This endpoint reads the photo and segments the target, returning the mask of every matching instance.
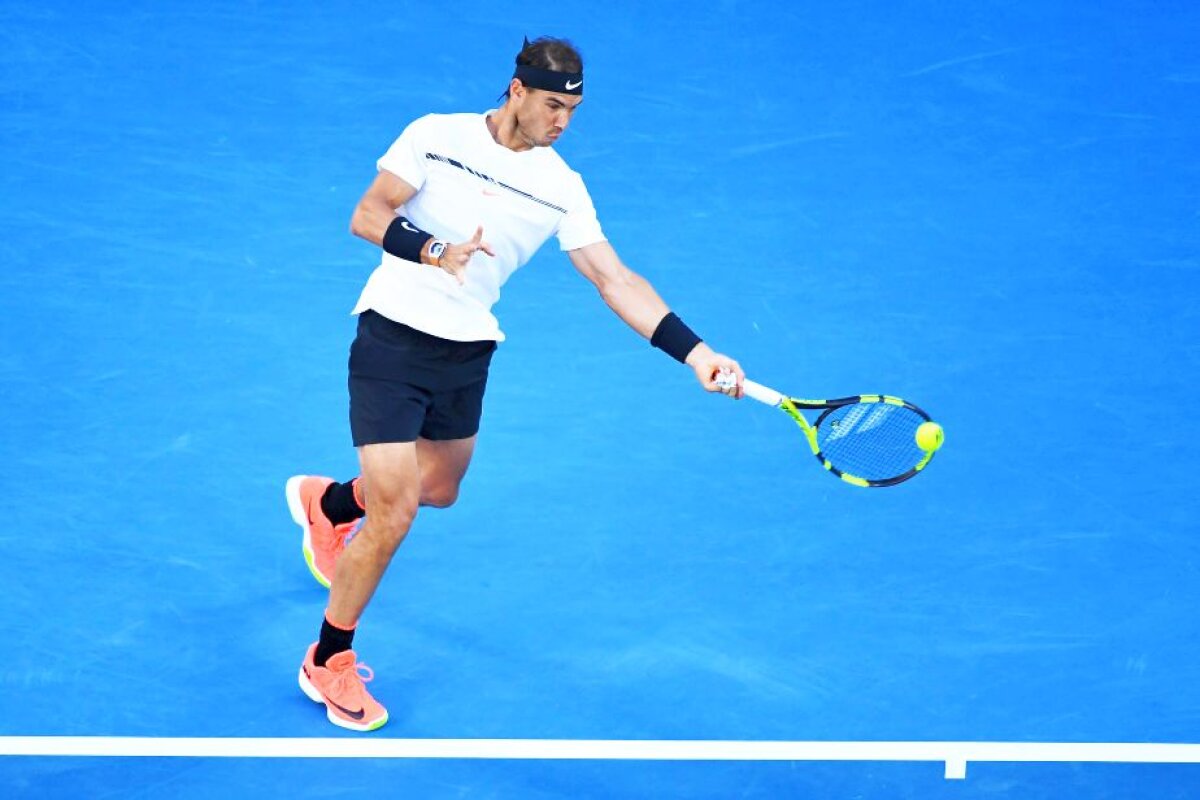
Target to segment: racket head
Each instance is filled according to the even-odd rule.
[[[811,448],[825,469],[850,484],[866,487],[884,487],[896,485],[912,478],[925,468],[932,459],[934,451],[925,451],[916,444],[916,431],[921,424],[932,421],[927,413],[915,405],[897,397],[886,395],[860,395],[829,400],[786,399],[798,411],[792,416],[799,416],[798,409],[820,410],[818,417],[805,431]]]

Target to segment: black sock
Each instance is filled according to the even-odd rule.
[[[318,644],[314,656],[314,664],[319,667],[324,667],[329,658],[341,652],[351,650],[355,631],[338,628],[325,619],[322,624]]]
[[[321,509],[334,525],[338,525],[354,521],[364,516],[365,512],[359,504],[355,496],[353,480],[345,483],[334,482],[328,486],[321,499]]]

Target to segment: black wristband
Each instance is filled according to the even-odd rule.
[[[434,236],[418,228],[410,221],[402,216],[397,216],[389,225],[385,232],[381,244],[384,251],[396,257],[421,264],[421,252],[425,244]]]
[[[686,363],[686,359],[690,352],[703,340],[693,331],[673,312],[669,312],[659,323],[649,342],[655,347],[663,351],[681,363]]]

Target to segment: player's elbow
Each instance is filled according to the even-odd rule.
[[[355,209],[350,220],[350,231],[352,235],[362,238],[369,238],[367,232],[368,227],[367,222],[367,213],[361,202]]]
[[[632,271],[626,268],[622,268],[600,276],[596,282],[596,286],[601,296],[608,305],[615,307],[620,305],[622,298],[627,296],[635,289],[638,279]]]

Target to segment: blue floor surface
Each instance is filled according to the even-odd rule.
[[[885,391],[914,399],[944,423],[948,443],[923,476],[893,490],[857,490],[821,474],[789,421],[761,405],[704,395],[689,375],[622,326],[551,242],[508,285],[496,310],[509,337],[494,361],[480,444],[458,506],[423,512],[363,621],[356,644],[392,717],[382,737],[1117,742],[1196,742],[1200,715],[1200,501],[1195,490],[1200,312],[1200,6],[1185,3],[979,2],[965,7],[882,3],[546,4],[516,11],[473,0],[455,4],[217,2],[191,6],[130,1],[120,5],[5,2],[0,18],[0,477],[10,510],[0,568],[9,637],[0,677],[0,735],[341,737],[295,687],[295,671],[321,620],[325,595],[307,574],[281,492],[291,473],[356,474],[346,415],[345,364],[355,300],[379,253],[347,232],[349,216],[382,153],[408,121],[429,111],[485,111],[503,90],[522,35],[567,34],[584,50],[589,93],[558,150],[585,177],[609,239],[687,321],[759,380],[808,397]],[[619,797],[1196,797],[1200,768],[1174,765],[974,764],[965,782],[945,782],[939,764],[91,759],[0,758],[0,796],[20,797],[392,796],[498,798]]]

